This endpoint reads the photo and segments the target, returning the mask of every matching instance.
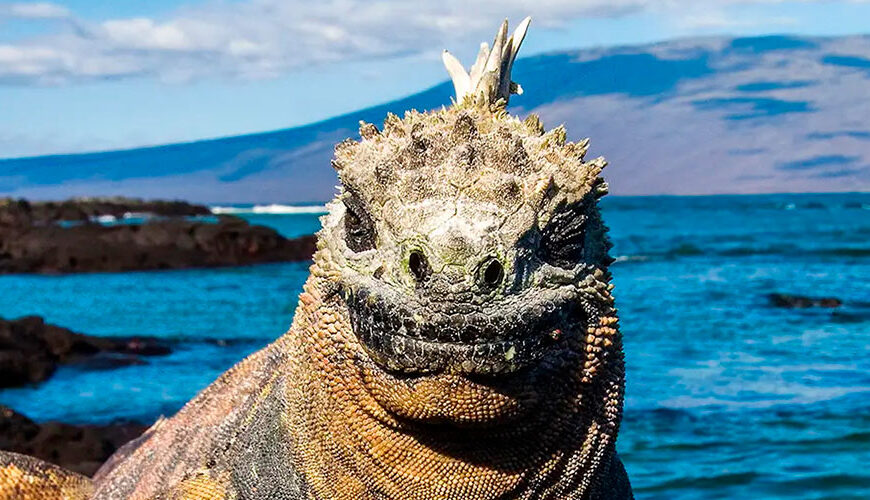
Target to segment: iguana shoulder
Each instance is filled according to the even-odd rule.
[[[132,444],[132,448],[119,450],[95,476],[98,485],[94,500],[126,498],[142,499],[161,498],[271,498],[263,493],[262,481],[275,471],[280,471],[280,476],[270,478],[274,488],[289,493],[301,490],[296,483],[292,460],[287,459],[286,438],[286,377],[290,354],[283,341],[279,340],[241,362],[222,376],[191,401],[173,417],[162,421],[147,431],[140,441]],[[302,498],[301,496],[276,496],[272,498]]]
[[[86,477],[34,458],[10,452],[0,451],[0,500],[89,500],[94,490],[93,482]]]

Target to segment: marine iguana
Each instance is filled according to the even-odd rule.
[[[236,365],[169,419],[159,421],[141,437],[119,450],[90,481],[19,456],[0,456],[0,498],[64,498],[118,499],[469,499],[632,499],[628,478],[614,450],[622,411],[624,376],[621,336],[611,291],[607,234],[596,202],[608,189],[600,176],[604,158],[584,160],[589,141],[567,142],[564,127],[546,131],[535,114],[522,121],[505,110],[509,96],[522,90],[510,80],[511,68],[528,26],[527,18],[509,38],[505,20],[491,48],[484,43],[469,75],[447,51],[443,57],[457,92],[453,106],[435,111],[388,115],[382,129],[361,122],[359,141],[347,140],[337,145],[333,162],[343,186],[322,220],[316,255],[289,331],[272,344]]]

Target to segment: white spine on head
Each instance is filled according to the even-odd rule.
[[[465,70],[460,61],[446,50],[442,53],[442,59],[454,85],[457,103],[493,105],[501,100],[506,104],[511,94],[522,94],[522,88],[511,80],[511,70],[532,18],[526,16],[511,36],[507,38],[508,20],[504,21],[496,35],[491,49],[486,43],[482,43],[476,60],[469,73]]]

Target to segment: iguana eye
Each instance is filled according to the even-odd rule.
[[[544,261],[552,265],[566,269],[573,268],[583,257],[585,234],[585,224],[587,217],[583,212],[583,208],[579,203],[558,211],[543,230],[539,248],[539,254]]]
[[[348,248],[355,252],[361,252],[375,248],[375,228],[372,220],[357,196],[352,195],[345,198],[344,202],[346,209],[344,218],[345,234],[345,238]]]

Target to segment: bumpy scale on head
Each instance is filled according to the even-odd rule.
[[[346,141],[337,147],[335,161],[344,189],[325,221],[321,240],[336,247],[330,253],[336,267],[370,277],[399,290],[417,289],[430,274],[442,279],[444,287],[455,293],[447,298],[455,302],[460,292],[476,293],[478,302],[510,301],[510,295],[534,288],[531,281],[575,277],[574,266],[606,266],[608,246],[594,201],[607,190],[599,175],[606,162],[601,158],[584,162],[588,141],[569,143],[561,126],[546,133],[535,115],[523,122],[501,110],[493,113],[483,108],[452,108],[429,113],[408,112],[403,119],[390,115],[381,133],[371,124],[361,124],[361,141]],[[561,276],[554,276],[553,269],[543,270],[541,243],[553,243],[546,231],[552,218],[577,217],[576,245],[583,253],[563,259]],[[489,270],[491,285],[502,285],[488,294],[481,294],[478,274]],[[370,228],[366,245],[360,245],[353,229],[362,222]],[[553,227],[551,231],[562,232],[571,228]],[[429,292],[427,300],[437,300]]]

